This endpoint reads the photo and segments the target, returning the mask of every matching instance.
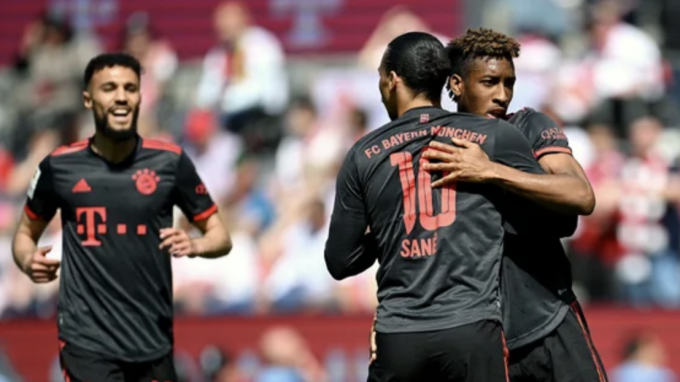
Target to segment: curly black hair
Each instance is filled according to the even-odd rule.
[[[450,41],[446,48],[446,53],[450,63],[450,71],[449,76],[456,75],[466,78],[469,69],[469,65],[475,58],[504,58],[512,62],[513,59],[518,57],[520,52],[520,44],[514,39],[508,36],[490,29],[484,28],[478,28],[474,29],[468,29],[465,34]],[[446,88],[451,98],[455,100],[447,80]]]
[[[142,71],[142,67],[139,61],[129,54],[120,52],[108,53],[101,54],[91,59],[84,72],[83,79],[83,84],[86,89],[89,85],[91,80],[95,73],[106,68],[110,68],[115,66],[119,66],[131,69],[133,71],[137,74],[138,78],[141,77]]]

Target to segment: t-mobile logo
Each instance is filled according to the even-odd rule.
[[[100,246],[101,242],[96,236],[107,234],[107,212],[105,207],[81,207],[76,209],[76,218],[78,223],[76,229],[78,235],[85,235],[86,239],[82,243],[83,246]],[[128,234],[127,224],[117,224],[115,230],[117,235],[124,235]],[[137,225],[135,230],[137,235],[147,235],[147,225]]]
[[[297,48],[313,48],[321,45],[331,38],[330,33],[324,27],[321,19],[322,15],[327,16],[332,16],[340,7],[344,0],[270,0],[270,9],[275,16],[280,17],[291,15],[293,16],[293,21],[291,29],[286,36],[287,45]]]
[[[79,235],[86,234],[86,240],[82,242],[82,246],[100,246],[101,242],[96,238],[96,234],[102,235],[106,233],[106,211],[105,207],[82,207],[76,209],[76,218],[78,222],[84,221],[85,224],[78,224],[76,228]]]

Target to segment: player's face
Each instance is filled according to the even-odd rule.
[[[398,117],[398,112],[396,92],[397,75],[394,71],[387,73],[382,64],[379,68],[379,88],[383,103],[391,121]]]
[[[140,79],[132,69],[120,66],[114,66],[105,68],[95,73],[91,80],[87,91],[83,93],[85,107],[93,111],[97,131],[110,139],[121,141],[130,139],[136,135],[137,127],[137,122],[141,100],[140,88]]]
[[[504,118],[513,96],[513,91],[516,78],[513,63],[507,59],[487,58],[477,58],[470,63],[467,78],[454,75],[450,80],[450,87],[457,97],[458,111],[496,118]]]

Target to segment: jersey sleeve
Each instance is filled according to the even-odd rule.
[[[182,151],[179,158],[175,181],[174,198],[174,202],[183,212],[188,219],[192,222],[204,220],[217,212],[217,208],[196,170],[194,164],[184,151]]]
[[[546,115],[542,113],[534,112],[527,117],[523,131],[530,143],[535,157],[538,159],[546,154],[557,153],[564,153],[571,154],[572,152],[566,135],[556,122]]]
[[[567,237],[573,234],[577,225],[577,216],[567,215],[551,211],[526,198],[507,191],[503,197],[502,212],[505,222],[504,226],[507,232],[513,234],[535,234],[539,232],[554,237]],[[528,173],[539,174],[545,174],[532,153],[530,144],[524,136],[516,129],[507,123],[499,121],[494,149],[494,160],[499,163]]]
[[[375,238],[371,233],[366,233],[368,225],[363,195],[360,184],[358,167],[354,157],[354,150],[350,150],[339,172],[336,182],[336,192],[328,239],[327,240],[324,255],[328,271],[335,279],[339,280],[359,274],[372,266],[376,259],[377,245]]]
[[[38,166],[30,182],[27,192],[27,198],[24,210],[29,218],[33,220],[44,220],[48,221],[52,219],[56,213],[58,206],[53,179],[53,175],[50,158],[48,155]]]
[[[530,143],[518,130],[508,123],[498,120],[498,125],[496,129],[496,138],[494,142],[493,160],[499,163],[525,172],[537,174],[544,173],[534,156]]]

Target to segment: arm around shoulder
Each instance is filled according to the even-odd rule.
[[[497,179],[496,183],[516,194],[517,198],[511,198],[513,202],[506,203],[508,215],[508,219],[515,223],[511,224],[517,229],[522,230],[526,227],[530,232],[543,231],[553,236],[564,237],[571,236],[575,231],[577,224],[577,216],[573,214],[567,214],[546,208],[541,197],[537,196],[535,190],[528,192],[518,192],[518,186],[513,186]],[[506,173],[508,177],[515,177],[520,180],[518,185],[531,182],[534,176],[541,182],[546,180],[543,170],[534,157],[528,140],[517,130],[512,126],[504,122],[499,124],[494,150],[494,161],[501,165],[498,170]],[[509,194],[506,199],[513,195]],[[538,186],[545,186],[542,183]]]

